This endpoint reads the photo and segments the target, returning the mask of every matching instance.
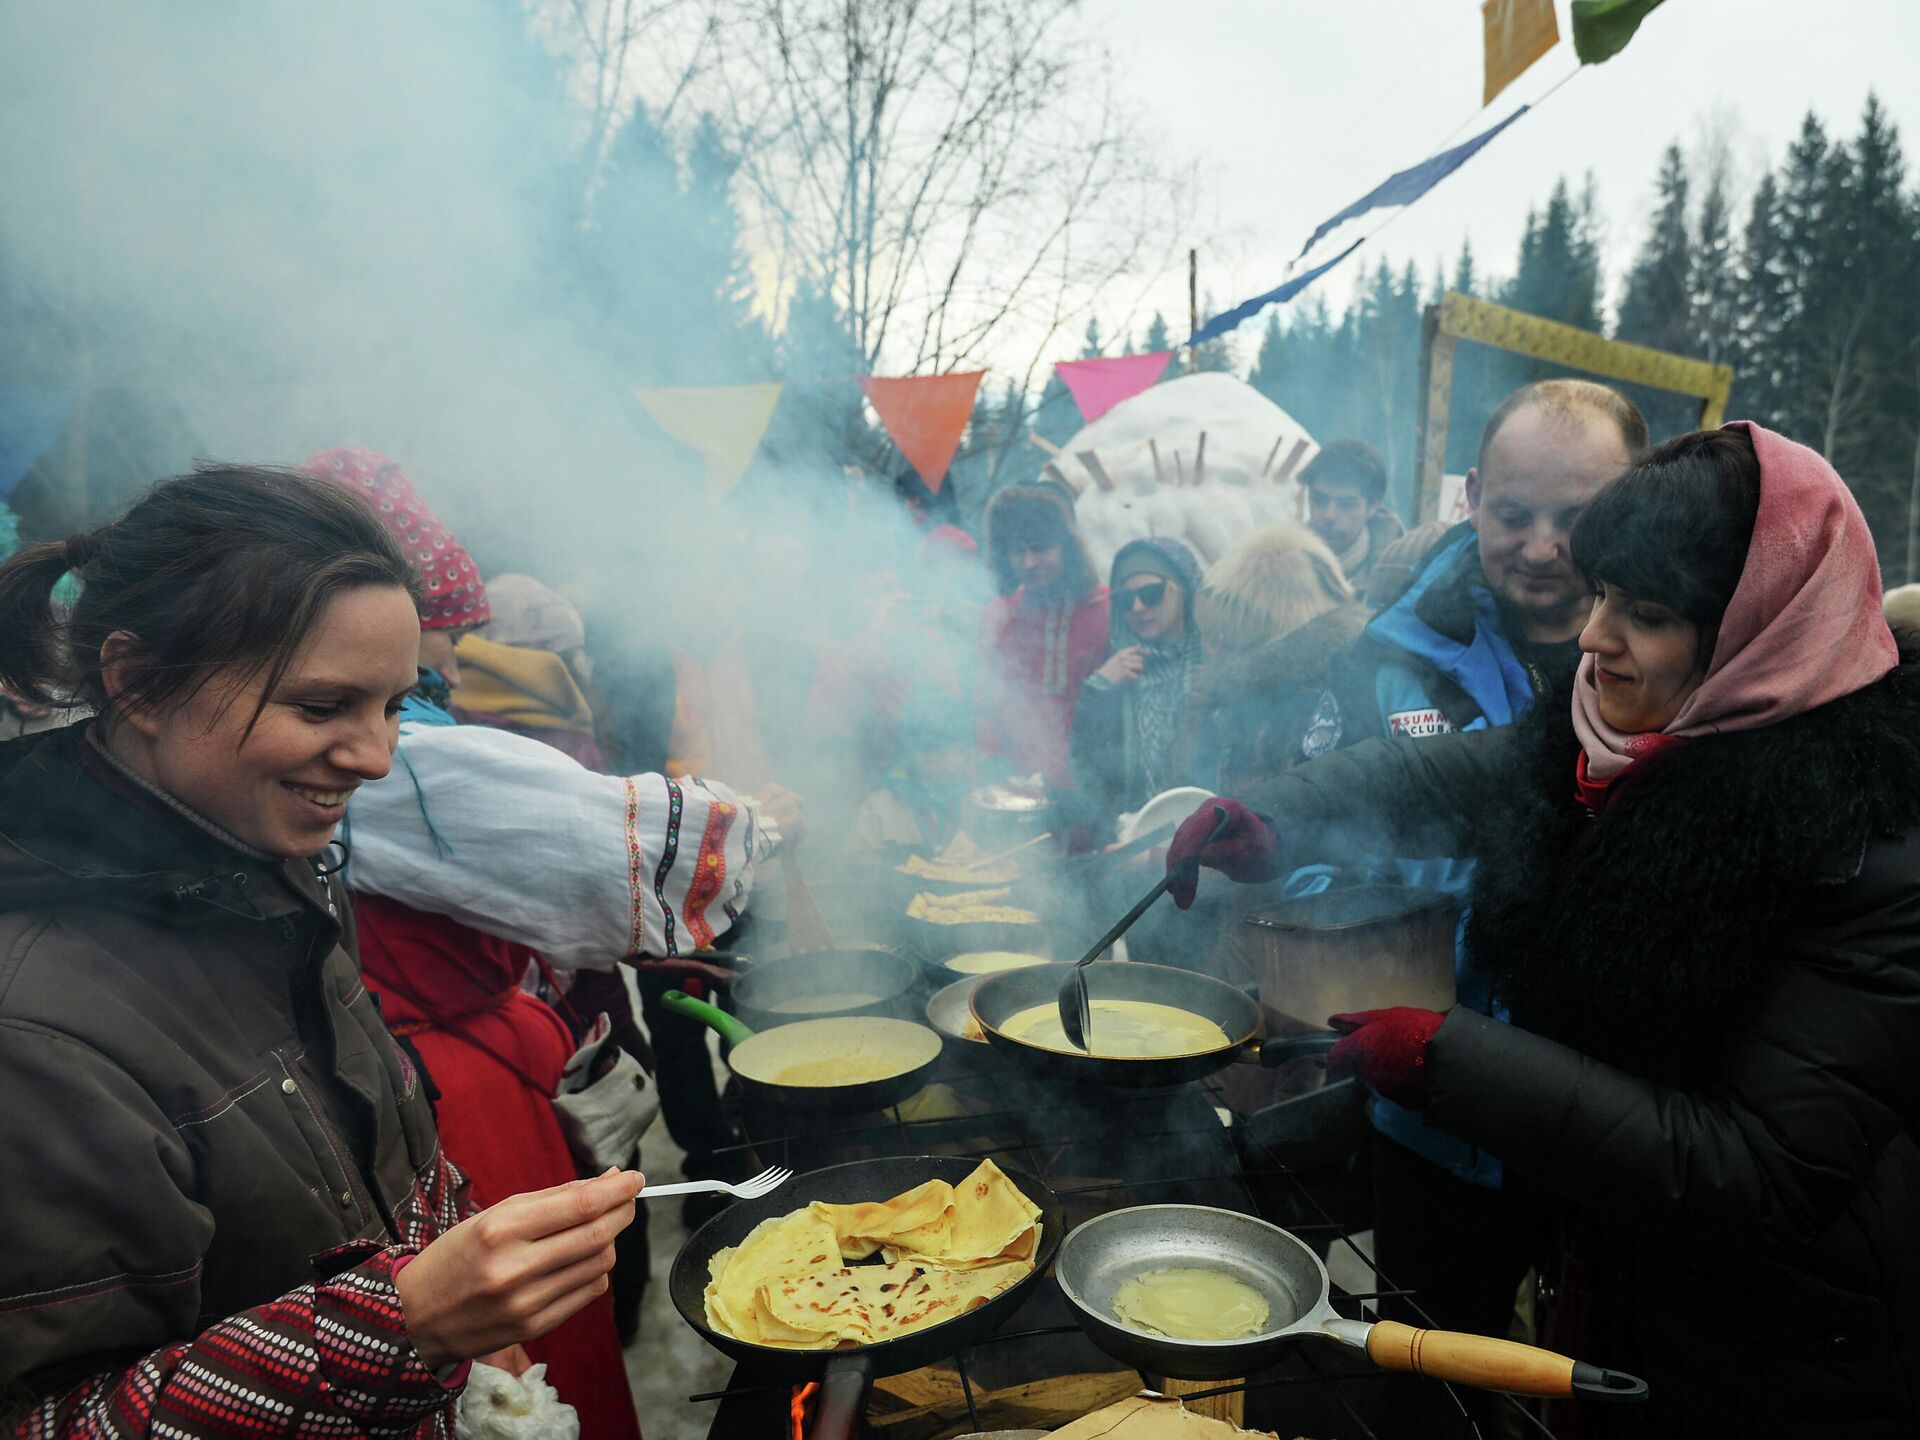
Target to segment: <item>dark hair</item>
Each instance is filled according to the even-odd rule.
[[[994,496],[986,511],[987,541],[992,571],[1000,594],[1012,594],[1021,584],[1012,566],[1011,550],[1015,537],[1060,545],[1063,553],[1063,584],[1075,600],[1084,600],[1098,589],[1101,581],[1074,521],[1072,506],[1066,486],[1044,483],[1009,485]]]
[[[1569,537],[1573,560],[1590,580],[1616,586],[1634,596],[1668,607],[1705,630],[1717,630],[1743,572],[1756,518],[1760,492],[1760,469],[1750,436],[1738,428],[1690,433],[1661,443],[1639,465],[1605,487],[1582,513]]]
[[[897,475],[892,483],[895,495],[903,504],[917,500],[932,516],[944,520],[958,516],[958,505],[951,484],[944,485],[937,491],[930,489],[916,472],[908,470]]]
[[[1379,503],[1384,497],[1387,484],[1386,468],[1378,451],[1367,442],[1354,438],[1338,438],[1327,443],[1301,471],[1299,478],[1301,485],[1309,487],[1317,480],[1353,486],[1369,503]]]
[[[1629,398],[1611,387],[1592,381],[1577,379],[1549,379],[1525,385],[1508,394],[1490,415],[1482,434],[1475,463],[1484,476],[1492,443],[1508,419],[1524,408],[1540,408],[1557,420],[1565,421],[1581,414],[1603,417],[1617,426],[1631,463],[1637,463],[1649,448],[1650,430],[1643,413]]]
[[[25,547],[0,567],[0,681],[33,700],[86,703],[105,716],[190,699],[219,670],[239,666],[250,676],[264,669],[270,695],[327,603],[339,592],[372,585],[402,588],[419,605],[421,588],[408,558],[368,505],[344,488],[285,469],[205,465],[186,475],[161,481],[119,518],[89,533]],[[101,671],[100,649],[118,631],[136,637],[117,695],[109,702]],[[69,568],[77,572],[84,588],[64,620],[52,605],[52,589]]]

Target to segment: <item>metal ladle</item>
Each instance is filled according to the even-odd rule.
[[[1066,1037],[1077,1048],[1090,1054],[1091,1010],[1084,969],[1112,947],[1176,881],[1196,871],[1200,864],[1197,852],[1193,858],[1171,870],[1077,961],[1058,993],[1058,1011]],[[1202,845],[1202,850],[1220,837],[1229,826],[1229,816],[1224,807],[1216,805],[1214,809],[1215,823]]]

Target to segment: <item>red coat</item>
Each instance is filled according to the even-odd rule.
[[[1069,789],[1068,743],[1081,686],[1110,654],[1108,591],[1103,587],[1077,606],[1046,607],[1030,601],[1024,587],[989,604],[982,619],[978,739],[981,756],[1002,756],[1014,774],[1042,773],[1049,789]]]
[[[574,1044],[567,1027],[556,1012],[518,987],[532,952],[457,923],[377,896],[355,895],[364,982],[378,995],[387,1025],[412,1041],[440,1095],[435,1111],[444,1153],[470,1177],[472,1198],[484,1207],[521,1192],[548,1188],[578,1177],[550,1099]],[[526,1349],[564,1401],[579,1411],[582,1440],[639,1440],[640,1433],[608,1293]]]

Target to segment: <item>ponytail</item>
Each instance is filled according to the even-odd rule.
[[[31,702],[43,704],[67,700],[74,684],[63,619],[53,593],[66,572],[79,569],[93,552],[94,538],[83,534],[65,541],[26,544],[0,566],[0,684]]]
[[[29,545],[0,566],[0,682],[34,702],[87,705],[103,716],[173,703],[195,694],[216,672],[265,673],[268,690],[278,681],[327,603],[341,590],[392,585],[420,601],[419,581],[407,557],[370,507],[342,487],[292,472],[262,467],[206,466],[190,474],[159,482],[118,520],[62,542]],[[100,651],[115,634],[131,638],[111,703],[101,673]],[[69,615],[53,591],[68,571],[78,572],[83,588]]]

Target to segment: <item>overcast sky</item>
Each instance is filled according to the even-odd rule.
[[[1109,37],[1117,62],[1173,152],[1202,166],[1200,288],[1222,309],[1276,285],[1313,227],[1394,172],[1489,126],[1575,70],[1567,0],[1557,0],[1563,41],[1481,115],[1482,16],[1475,0],[1091,0],[1086,13]],[[1357,277],[1384,255],[1398,263],[1452,261],[1467,237],[1483,270],[1510,274],[1529,204],[1544,201],[1557,174],[1594,172],[1608,225],[1608,262],[1616,282],[1641,238],[1661,150],[1671,141],[1729,129],[1745,185],[1780,155],[1810,107],[1836,132],[1851,136],[1867,93],[1875,90],[1898,124],[1908,157],[1920,154],[1920,3],[1910,0],[1666,0],[1622,55],[1578,75],[1321,282],[1330,303],[1343,306]],[[1133,331],[1159,306],[1177,337],[1186,333],[1185,255],[1151,286]],[[1262,319],[1239,328],[1241,364],[1250,360]],[[1349,226],[1348,239],[1379,223],[1377,215]],[[1109,331],[1126,317],[1118,313],[1102,318]]]

